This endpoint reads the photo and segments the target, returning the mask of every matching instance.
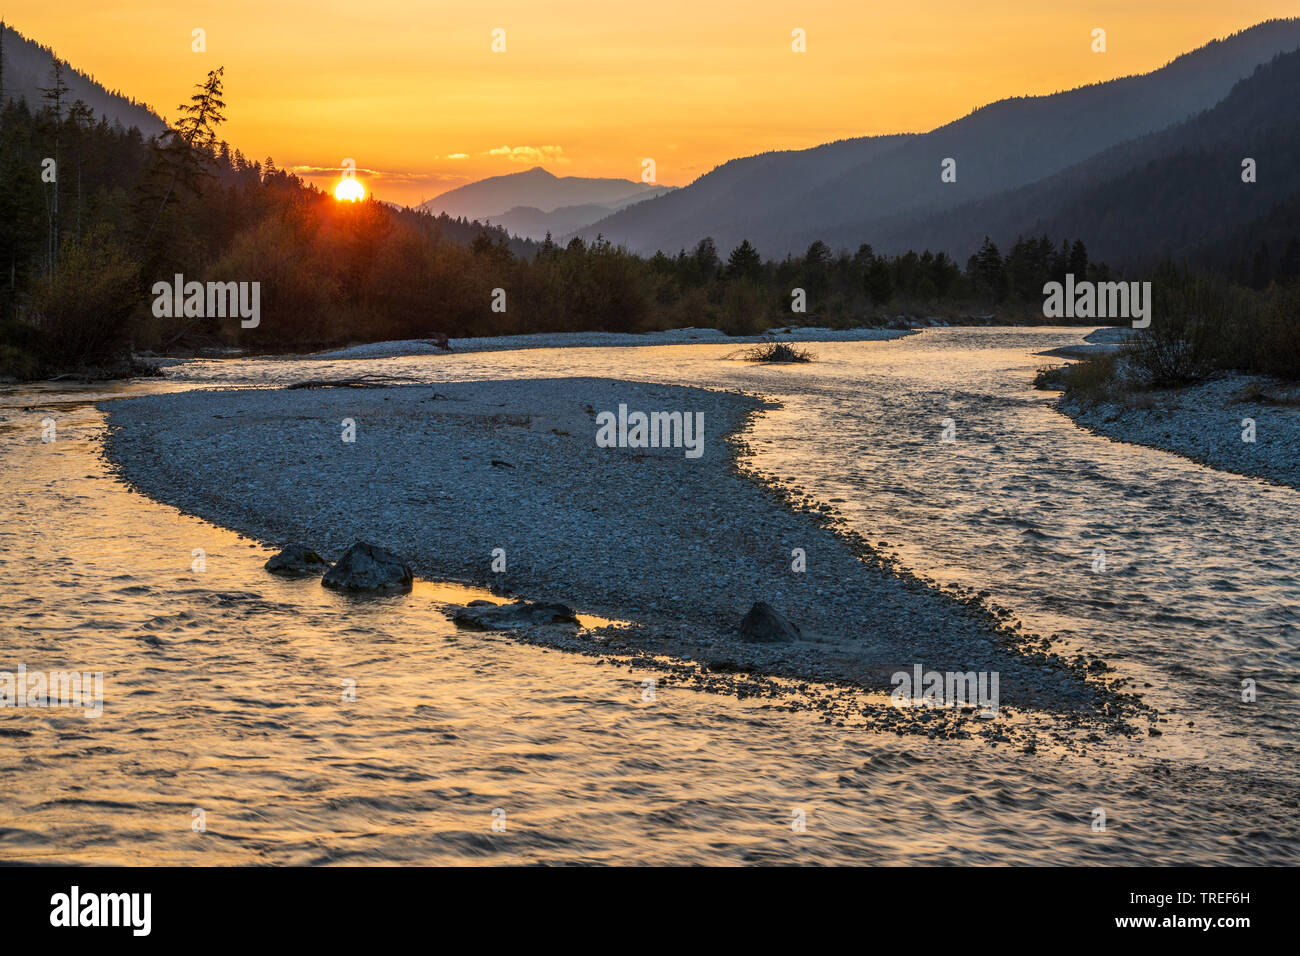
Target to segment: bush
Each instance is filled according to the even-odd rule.
[[[764,295],[757,287],[746,281],[736,280],[726,284],[721,304],[717,313],[717,328],[728,335],[735,336],[758,334],[766,328]]]
[[[1238,292],[1219,279],[1164,269],[1154,279],[1149,327],[1125,346],[1124,355],[1146,385],[1158,388],[1177,387],[1203,378],[1212,368],[1229,366],[1242,361],[1241,347],[1242,323],[1247,304]]]
[[[130,317],[144,303],[138,282],[138,266],[112,238],[106,228],[96,227],[86,232],[80,242],[70,238],[62,244],[57,272],[34,281],[31,292],[31,304],[48,363],[57,368],[84,368],[110,362],[127,349]]]
[[[800,349],[787,342],[768,342],[734,353],[728,354],[727,358],[737,357],[746,361],[776,363],[806,363],[814,360],[814,356],[806,350]]]
[[[1059,389],[1065,392],[1069,398],[1087,401],[1099,401],[1109,397],[1117,383],[1118,364],[1116,354],[1103,352],[1083,361],[1064,366],[1055,366],[1041,370],[1035,378],[1035,387],[1042,388]]]
[[[1289,379],[1300,379],[1300,283],[1292,283],[1289,287],[1275,291],[1270,307],[1260,318],[1258,324],[1258,334],[1254,336],[1256,352],[1256,366],[1266,374]]]
[[[1182,333],[1163,330],[1134,339],[1126,348],[1126,353],[1135,368],[1143,375],[1145,384],[1157,388],[1171,388],[1191,383],[1203,377],[1207,369],[1204,363],[1198,360],[1194,344]]]

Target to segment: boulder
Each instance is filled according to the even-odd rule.
[[[760,601],[753,605],[740,624],[740,635],[745,640],[753,642],[771,643],[784,642],[801,639],[799,628],[768,604]]]
[[[322,579],[322,585],[331,589],[359,592],[384,592],[411,589],[413,578],[412,571],[404,560],[391,552],[365,542],[358,542],[348,549],[335,565],[325,573]]]
[[[577,625],[578,621],[572,608],[559,603],[531,602],[521,600],[510,604],[494,605],[476,601],[465,607],[458,608],[453,615],[453,622],[460,626],[483,630],[501,630],[543,625]]]
[[[328,562],[315,552],[302,546],[290,545],[271,557],[264,565],[265,569],[274,574],[296,577],[320,574],[329,568]]]

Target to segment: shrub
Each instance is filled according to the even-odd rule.
[[[1290,379],[1300,379],[1300,283],[1293,283],[1288,287],[1275,291],[1269,310],[1262,314],[1258,322],[1258,334],[1254,336],[1256,352],[1256,363],[1260,370],[1270,375]]]
[[[1214,367],[1225,367],[1241,361],[1242,320],[1248,305],[1238,292],[1219,279],[1164,269],[1154,279],[1150,327],[1131,340],[1124,348],[1124,355],[1147,386],[1162,388],[1184,385],[1202,378]]]
[[[757,287],[746,281],[736,280],[727,283],[717,315],[717,327],[726,334],[736,336],[757,334],[766,328],[764,295]]]
[[[738,352],[729,354],[727,358],[737,357],[745,361],[775,363],[805,363],[813,361],[815,357],[809,352],[785,342],[767,342]]]
[[[1063,366],[1055,366],[1041,370],[1036,377],[1035,385],[1040,388],[1053,388],[1063,390],[1069,398],[1087,401],[1099,401],[1108,398],[1118,383],[1118,362],[1115,353],[1101,353],[1083,361]]]
[[[1202,377],[1206,370],[1204,363],[1198,360],[1194,345],[1183,333],[1165,329],[1134,339],[1125,349],[1135,368],[1144,376],[1145,384],[1158,388],[1170,388],[1190,383]]]
[[[144,303],[138,282],[138,266],[103,226],[86,231],[80,242],[70,239],[62,243],[58,270],[33,282],[31,303],[44,350],[52,366],[83,368],[111,361],[127,348],[130,316]]]

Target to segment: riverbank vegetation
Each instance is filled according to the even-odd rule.
[[[1152,281],[1152,319],[1150,327],[1137,333],[1116,352],[1100,354],[1064,368],[1050,369],[1040,374],[1039,385],[1063,389],[1069,397],[1085,401],[1122,400],[1134,401],[1147,392],[1191,385],[1225,373],[1242,373],[1291,382],[1300,381],[1300,280],[1272,281],[1262,290],[1236,284],[1221,276],[1200,274],[1167,265],[1156,271]]]

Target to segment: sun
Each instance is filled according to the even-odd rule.
[[[355,202],[360,200],[365,196],[365,191],[359,181],[354,178],[348,177],[339,181],[334,190],[336,200]]]

